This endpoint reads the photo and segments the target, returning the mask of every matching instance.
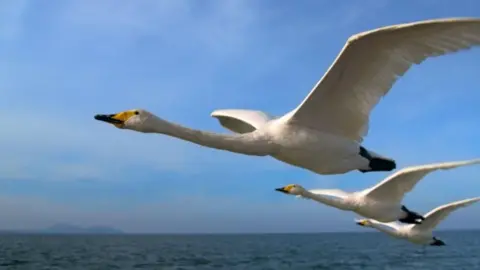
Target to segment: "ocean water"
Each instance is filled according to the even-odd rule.
[[[437,236],[445,241],[448,246],[424,248],[391,238],[379,233],[344,233],[298,234],[242,235],[144,235],[90,236],[74,235],[67,236],[57,235],[0,235],[0,269],[30,269],[34,270],[49,269],[83,269],[166,269],[246,269],[250,270],[265,269],[331,269],[335,270],[352,269],[419,269],[423,270],[436,269],[480,269],[480,231],[446,231],[437,233]]]

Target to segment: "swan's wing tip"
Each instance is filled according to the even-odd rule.
[[[210,115],[212,117],[218,117],[219,115],[219,111],[221,110],[215,110],[211,112]]]
[[[476,23],[480,22],[480,18],[476,17],[447,17],[443,18],[438,18],[423,20],[418,20],[409,22],[401,23],[379,27],[375,29],[368,30],[351,35],[347,40],[347,45],[348,45],[369,35],[374,33],[378,33],[383,31],[388,30],[407,27],[416,25],[420,25],[440,23],[452,23],[461,22],[459,23],[472,22]]]
[[[471,165],[475,164],[479,164],[480,162],[480,158],[476,158],[478,159],[473,159],[468,162],[468,164],[473,164]]]

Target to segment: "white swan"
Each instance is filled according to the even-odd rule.
[[[350,37],[332,65],[298,107],[280,117],[273,117],[260,111],[246,110],[218,110],[211,113],[224,127],[239,134],[219,134],[191,129],[162,119],[145,110],[130,110],[115,114],[105,115],[96,115],[95,119],[113,124],[118,128],[133,130],[146,133],[159,133],[182,139],[202,146],[255,156],[270,156],[285,163],[306,169],[319,174],[340,174],[355,170],[363,172],[374,171],[390,171],[396,168],[395,161],[365,149],[361,144],[368,131],[369,114],[380,98],[387,94],[394,83],[414,64],[419,64],[428,58],[467,49],[480,44],[480,19],[472,18],[450,18],[395,25],[361,33]]]
[[[420,224],[424,218],[420,215],[407,209],[402,203],[405,194],[413,189],[416,184],[428,174],[434,171],[452,169],[458,167],[480,163],[480,159],[474,159],[470,160],[430,164],[405,168],[393,174],[373,187],[361,191],[353,192],[347,192],[336,189],[323,189],[306,190],[302,186],[295,184],[288,185],[283,187],[275,189],[280,192],[292,195],[296,195],[302,198],[310,199],[342,210],[354,212],[362,216],[384,222],[390,222],[398,220],[403,223],[414,224]]]
[[[425,216],[425,220],[420,224],[401,224],[396,222],[384,223],[371,219],[357,219],[356,223],[361,226],[370,227],[374,228],[396,238],[404,239],[416,244],[424,245],[441,246],[445,245],[445,243],[433,236],[432,232],[438,224],[454,211],[460,208],[468,206],[476,202],[480,201],[480,197],[457,201],[438,207],[429,212]]]

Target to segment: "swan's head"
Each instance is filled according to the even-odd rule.
[[[439,238],[433,237],[433,242],[429,245],[434,246],[444,246],[446,245],[443,241],[438,239]]]
[[[135,109],[133,110],[129,110],[113,114],[98,114],[94,116],[94,119],[108,123],[113,125],[118,128],[123,129],[131,129],[131,130],[147,132],[148,128],[148,121],[153,114],[147,111],[139,109]]]
[[[295,195],[302,195],[302,194],[305,190],[301,185],[295,184],[291,184],[283,187],[277,188],[275,190],[286,194]]]
[[[355,221],[357,225],[366,227],[370,227],[372,223],[367,219],[359,219]]]

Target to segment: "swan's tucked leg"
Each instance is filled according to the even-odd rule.
[[[395,169],[396,167],[396,163],[394,160],[375,154],[377,153],[370,152],[364,148],[365,147],[360,146],[359,155],[364,158],[368,160],[369,160],[368,169],[359,169],[359,171],[363,173],[370,172],[387,171],[391,171]]]
[[[425,218],[421,215],[415,212],[411,211],[403,205],[402,204],[401,210],[406,213],[406,217],[403,218],[398,220],[399,221],[403,223],[412,224],[421,224],[421,220],[422,222]]]
[[[441,241],[443,240],[438,239],[435,237],[432,238],[433,242],[429,245],[432,246],[444,246],[446,245],[445,242]]]

